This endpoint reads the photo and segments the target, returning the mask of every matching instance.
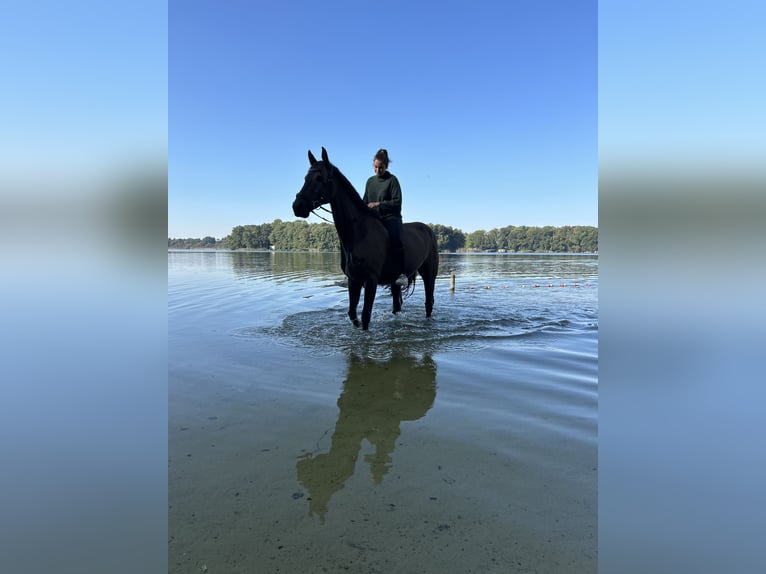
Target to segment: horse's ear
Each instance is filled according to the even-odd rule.
[[[310,163],[312,166],[316,164],[317,162],[316,158],[314,156],[310,150],[308,152],[308,156]]]
[[[330,163],[329,161],[327,152],[325,148],[323,146],[322,149],[322,160],[327,163],[329,164]]]

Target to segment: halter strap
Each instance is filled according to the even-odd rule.
[[[334,223],[321,215],[315,212],[317,210],[315,209],[320,209],[328,213],[332,214],[332,211],[327,209],[322,205],[319,206],[310,212],[312,214],[318,217],[324,221],[328,223]]]

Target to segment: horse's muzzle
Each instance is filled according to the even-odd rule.
[[[293,203],[293,211],[296,217],[307,218],[311,212],[311,204],[306,200],[302,198],[298,197]]]

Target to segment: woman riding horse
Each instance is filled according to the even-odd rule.
[[[402,218],[401,214],[402,202],[401,188],[397,177],[388,171],[390,160],[386,149],[380,148],[374,157],[373,166],[376,175],[372,176],[367,180],[363,200],[369,207],[377,212],[387,229],[392,252],[395,258],[398,276],[395,283],[401,287],[407,287],[408,281],[404,266],[404,249],[401,237],[402,231]]]
[[[329,160],[326,150],[322,147],[322,161],[317,161],[312,152],[308,152],[310,167],[304,182],[293,203],[293,212],[298,217],[307,218],[314,209],[330,203],[333,219],[342,249],[342,268],[348,279],[348,292],[349,298],[348,315],[355,326],[361,325],[357,315],[357,307],[364,288],[364,301],[361,319],[362,330],[367,330],[378,285],[390,285],[394,313],[399,313],[402,305],[402,287],[395,282],[403,268],[409,282],[415,282],[416,273],[420,275],[424,284],[426,318],[431,316],[434,303],[434,291],[439,259],[436,238],[431,228],[422,222],[410,222],[403,225],[401,236],[405,249],[403,267],[397,255],[391,252],[388,232],[379,215],[367,205],[344,175]]]

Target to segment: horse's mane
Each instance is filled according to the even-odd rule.
[[[342,184],[347,187],[349,191],[354,193],[349,193],[352,200],[359,209],[372,215],[378,215],[375,211],[370,209],[356,190],[354,186],[338,168],[334,164],[329,164],[330,167],[334,169],[335,173]]]

